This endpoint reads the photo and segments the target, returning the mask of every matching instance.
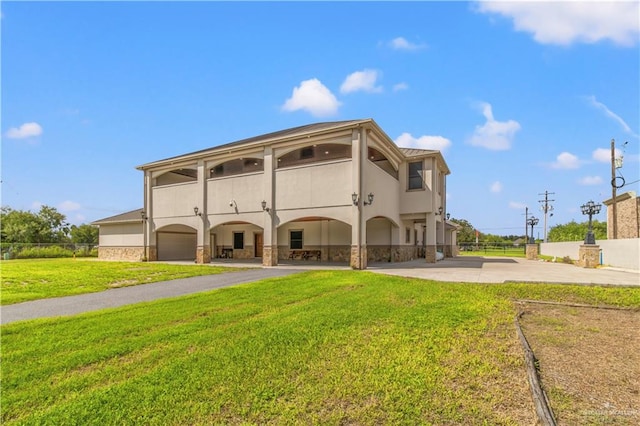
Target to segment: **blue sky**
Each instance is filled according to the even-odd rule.
[[[585,220],[579,206],[592,199],[599,202],[611,197],[610,141],[614,138],[625,163],[618,171],[628,183],[617,192],[639,191],[640,97],[639,2],[509,2],[424,2],[1,2],[2,151],[2,205],[36,212],[43,203],[57,208],[74,224],[86,223],[142,206],[142,174],[134,166],[278,130],[321,121],[373,118],[398,145],[441,150],[451,170],[447,185],[448,210],[454,218],[466,219],[481,231],[496,234],[524,234],[525,206],[541,219],[540,201],[549,190],[554,210],[547,226]],[[542,235],[542,219],[535,234]],[[604,207],[597,219],[606,219]]]

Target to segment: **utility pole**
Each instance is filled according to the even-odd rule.
[[[615,162],[615,139],[611,139],[611,175],[612,197],[612,223],[613,231],[612,233],[613,239],[617,239],[617,215],[616,186],[616,176],[615,169],[616,171]]]
[[[525,206],[525,244],[527,244],[529,240],[528,235],[528,206]]]
[[[540,195],[545,195],[544,200],[539,200],[540,203],[545,203],[541,207],[541,209],[544,214],[544,238],[543,240],[546,244],[547,240],[547,216],[548,212],[553,211],[553,206],[549,203],[556,200],[547,198],[549,195],[553,195],[556,193],[551,193],[547,191],[543,194],[537,194]],[[552,212],[550,216],[554,215]]]

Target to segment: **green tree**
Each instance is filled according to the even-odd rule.
[[[29,211],[14,210],[9,207],[2,207],[0,212],[1,236],[3,242],[14,243],[49,243],[64,242],[68,240],[67,236],[69,231],[65,216],[52,207],[42,206],[40,210],[37,214]]]
[[[95,226],[84,224],[78,226],[72,225],[70,229],[71,241],[77,244],[92,244],[94,245],[98,243],[99,233],[99,229]]]
[[[588,221],[580,223],[573,221],[566,224],[562,224],[551,227],[548,234],[548,240],[551,242],[577,241],[584,240],[588,230]],[[593,232],[596,240],[602,240],[607,239],[607,223],[595,220],[592,221]]]
[[[449,221],[458,225],[459,227],[457,233],[457,241],[460,243],[475,243],[475,229],[471,223],[466,220],[462,219],[457,219],[453,218]]]

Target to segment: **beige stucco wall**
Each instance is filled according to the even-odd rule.
[[[262,212],[261,201],[265,199],[264,190],[264,172],[213,179],[207,180],[207,213],[211,215],[226,214],[236,213],[237,207],[237,213],[258,212]],[[230,204],[232,200],[235,202],[233,207]]]
[[[153,210],[153,218],[164,218],[169,217],[171,218],[189,216],[194,216],[193,208],[197,206],[202,209],[198,202],[197,191],[198,186],[195,181],[190,183],[184,183],[161,186],[157,186],[152,188],[153,193],[152,197],[153,203],[152,212]]]
[[[99,230],[99,247],[141,247],[143,244],[143,233],[142,222],[138,223],[131,223],[108,225],[100,225]]]
[[[351,205],[351,184],[352,164],[351,160],[339,160],[334,162],[324,163],[318,163],[297,167],[276,170],[275,176],[276,198],[276,206],[278,210],[304,209],[335,206]]]

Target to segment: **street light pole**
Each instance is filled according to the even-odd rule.
[[[593,233],[592,222],[592,216],[599,213],[601,208],[601,204],[596,204],[591,200],[585,204],[581,206],[582,213],[589,216],[588,231],[585,237],[584,243],[590,245],[595,245],[595,237]]]
[[[534,226],[538,224],[539,223],[539,219],[533,216],[532,217],[528,219],[527,224],[531,226],[531,236],[529,240],[529,244],[533,244],[535,243],[534,232]]]

